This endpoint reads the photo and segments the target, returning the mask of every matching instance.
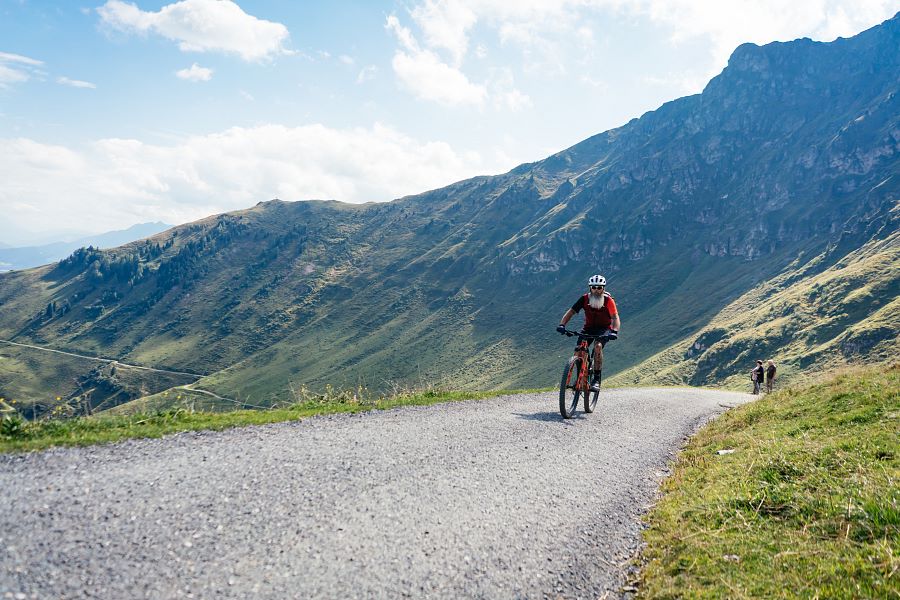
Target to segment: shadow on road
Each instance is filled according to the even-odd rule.
[[[512,413],[516,416],[522,419],[549,422],[557,422],[564,423],[567,421],[575,420],[585,418],[580,414],[575,415],[572,419],[565,420],[558,412],[538,412],[536,413]]]

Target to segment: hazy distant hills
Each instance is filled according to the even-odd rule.
[[[386,204],[348,205],[335,202],[270,202],[185,225],[111,251],[77,253],[58,265],[0,276],[0,336],[209,374],[198,384],[221,394],[262,403],[289,396],[289,385],[363,385],[384,389],[401,384],[480,388],[554,385],[573,343],[553,332],[560,316],[584,290],[588,275],[604,272],[623,315],[622,338],[609,347],[606,371],[624,381],[707,384],[740,383],[755,358],[774,358],[787,376],[828,364],[896,357],[900,321],[898,247],[900,179],[900,17],[851,38],[823,44],[807,40],[737,48],[724,71],[701,94],[675,100],[619,128],[597,135],[546,159],[494,177],[479,177]],[[0,347],[0,393],[17,394],[12,368],[22,374],[34,358]],[[43,363],[46,385],[62,388],[68,375]]]
[[[102,248],[111,248],[150,236],[172,227],[162,222],[135,224],[126,229],[88,236],[71,242],[58,242],[34,246],[14,247],[0,242],[0,271],[17,270],[30,268],[58,261],[64,258],[77,248],[91,246]]]

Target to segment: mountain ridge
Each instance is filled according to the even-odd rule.
[[[16,246],[0,245],[0,272],[11,270],[21,270],[59,261],[78,248],[88,246],[107,248],[117,247],[133,241],[148,237],[172,227],[171,225],[157,221],[136,224],[122,230],[118,230],[82,237],[70,242],[54,242],[45,244],[24,246]]]

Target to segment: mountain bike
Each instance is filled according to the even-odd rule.
[[[576,335],[580,336],[573,355],[567,362],[563,371],[559,394],[559,406],[561,415],[567,419],[573,416],[580,399],[584,397],[584,412],[589,413],[594,412],[599,396],[599,391],[591,392],[590,387],[590,377],[593,367],[596,344],[592,350],[588,353],[588,344],[593,341],[604,344],[610,340],[610,335],[608,331],[598,335],[583,334],[566,329],[564,333],[569,337]]]

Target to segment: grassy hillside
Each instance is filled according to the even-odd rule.
[[[665,350],[616,376],[613,381],[620,384],[636,383],[722,385],[747,389],[748,373],[756,359],[773,359],[779,367],[781,385],[814,373],[832,370],[847,364],[889,362],[900,354],[900,233],[894,231],[882,239],[876,239],[836,260],[833,253],[825,252],[805,264],[795,265],[777,276],[752,288],[720,312],[705,326]]]
[[[900,593],[897,577],[900,560],[900,365],[887,368],[849,371],[810,386],[778,391],[746,406],[731,410],[694,436],[676,462],[674,475],[663,484],[664,496],[648,517],[647,545],[639,597],[648,598],[896,598]]]
[[[51,413],[68,416],[107,409],[143,396],[196,381],[196,376],[151,372],[107,361],[73,357],[0,343],[0,398],[12,403],[26,418],[35,418]]]
[[[184,431],[213,430],[297,420],[316,415],[381,410],[404,406],[418,406],[446,402],[479,399],[510,393],[523,393],[529,390],[514,390],[506,392],[468,392],[428,390],[410,391],[385,396],[328,391],[324,394],[314,394],[302,389],[293,402],[267,410],[248,410],[208,403],[209,397],[183,390],[168,399],[162,394],[148,397],[130,407],[123,405],[97,415],[63,419],[50,419],[27,421],[15,414],[13,408],[0,399],[0,452],[34,451],[56,446],[83,446],[139,438],[155,438]]]

